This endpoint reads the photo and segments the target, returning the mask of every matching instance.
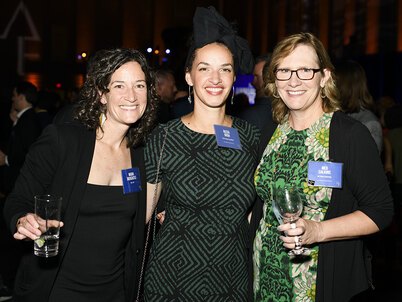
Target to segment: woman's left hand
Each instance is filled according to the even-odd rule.
[[[161,225],[162,225],[165,219],[165,217],[166,211],[161,211],[163,212],[159,212],[156,216],[156,217]]]
[[[284,246],[289,249],[294,249],[297,241],[301,243],[301,245],[310,245],[319,242],[321,232],[321,228],[320,223],[310,220],[306,220],[300,217],[296,223],[287,223],[283,224],[278,227],[278,231],[282,231],[284,235],[280,236],[280,239],[284,242]]]

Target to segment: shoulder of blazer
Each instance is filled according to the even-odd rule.
[[[133,165],[141,167],[144,166],[144,151],[145,147],[144,144],[140,144],[140,145],[133,147],[130,148],[131,161]]]
[[[92,155],[95,144],[95,131],[88,129],[84,126],[79,124],[65,124],[59,125],[51,124],[44,129],[44,133],[48,133],[47,135],[51,134],[52,140],[56,141],[57,151],[62,159],[69,161],[73,157],[81,157],[85,154],[89,161]]]
[[[19,120],[33,118],[37,117],[36,116],[36,114],[34,108],[30,108],[24,112],[19,118]]]
[[[329,153],[330,161],[338,161],[343,157],[342,153],[345,149],[345,144],[349,143],[351,139],[359,139],[360,137],[358,134],[356,137],[356,133],[361,133],[361,131],[366,131],[365,126],[356,120],[351,117],[340,111],[335,111],[330,126],[329,149]]]
[[[83,138],[86,143],[85,139],[88,139],[92,137],[94,138],[95,136],[95,131],[91,129],[86,128],[84,125],[80,124],[69,124],[65,124],[57,125],[53,125],[53,127],[56,127],[59,134],[59,137],[68,141],[74,140],[75,141],[78,137]]]
[[[38,133],[40,130],[40,124],[35,112],[33,108],[31,108],[26,111],[19,117],[18,121],[15,126],[15,130],[16,129],[22,128],[23,131],[29,130],[30,131],[35,131],[35,129]]]

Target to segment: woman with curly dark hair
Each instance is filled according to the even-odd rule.
[[[128,49],[100,50],[91,58],[85,83],[81,91],[76,116],[76,122],[49,126],[31,149],[13,191],[8,197],[5,208],[5,216],[16,240],[28,241],[29,246],[22,260],[16,282],[14,301],[133,301],[137,293],[137,286],[141,268],[146,205],[145,199],[146,193],[143,147],[144,138],[151,129],[155,118],[157,97],[154,85],[154,78],[144,56],[139,51]],[[57,256],[48,259],[34,256],[31,243],[26,239],[37,240],[41,234],[36,217],[33,213],[34,203],[33,195],[52,194],[62,197],[60,248]]]
[[[96,130],[98,127],[103,131],[102,124],[99,124],[99,116],[106,113],[106,106],[100,100],[102,95],[109,92],[109,85],[112,74],[118,67],[129,61],[136,61],[140,66],[145,75],[145,80],[148,87],[147,91],[147,99],[151,100],[147,105],[146,109],[142,118],[135,123],[131,125],[126,134],[127,142],[130,147],[143,141],[144,137],[150,130],[153,127],[155,119],[157,102],[155,102],[157,96],[154,84],[154,75],[151,71],[145,58],[140,52],[128,49],[117,49],[112,51],[108,50],[102,50],[97,52],[89,62],[87,78],[81,90],[76,117],[79,120],[90,129]]]

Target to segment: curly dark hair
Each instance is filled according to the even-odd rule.
[[[155,87],[155,77],[144,55],[139,51],[132,49],[117,48],[108,50],[99,50],[91,57],[88,63],[88,70],[85,82],[80,92],[79,96],[77,109],[74,117],[90,129],[95,130],[102,127],[100,123],[100,115],[106,111],[106,106],[100,102],[102,95],[109,92],[108,86],[113,73],[125,63],[134,61],[140,64],[141,68],[144,73],[147,86],[147,107],[142,117],[136,123],[132,124],[126,134],[127,142],[127,147],[131,147],[136,146],[144,142],[145,138],[154,126],[156,119],[158,98]]]

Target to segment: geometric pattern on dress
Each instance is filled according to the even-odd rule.
[[[234,118],[233,127],[238,129],[243,150],[218,147],[214,135],[200,134],[189,129],[179,120],[168,122],[168,133],[160,169],[166,210],[166,218],[153,244],[145,276],[145,301],[246,301],[248,284],[248,256],[247,252],[249,229],[247,214],[255,198],[255,191],[253,183],[254,168],[257,160],[257,149],[259,138],[258,130],[244,121]],[[164,134],[162,126],[151,136],[146,149],[146,164],[148,183],[155,180],[156,167]]]

